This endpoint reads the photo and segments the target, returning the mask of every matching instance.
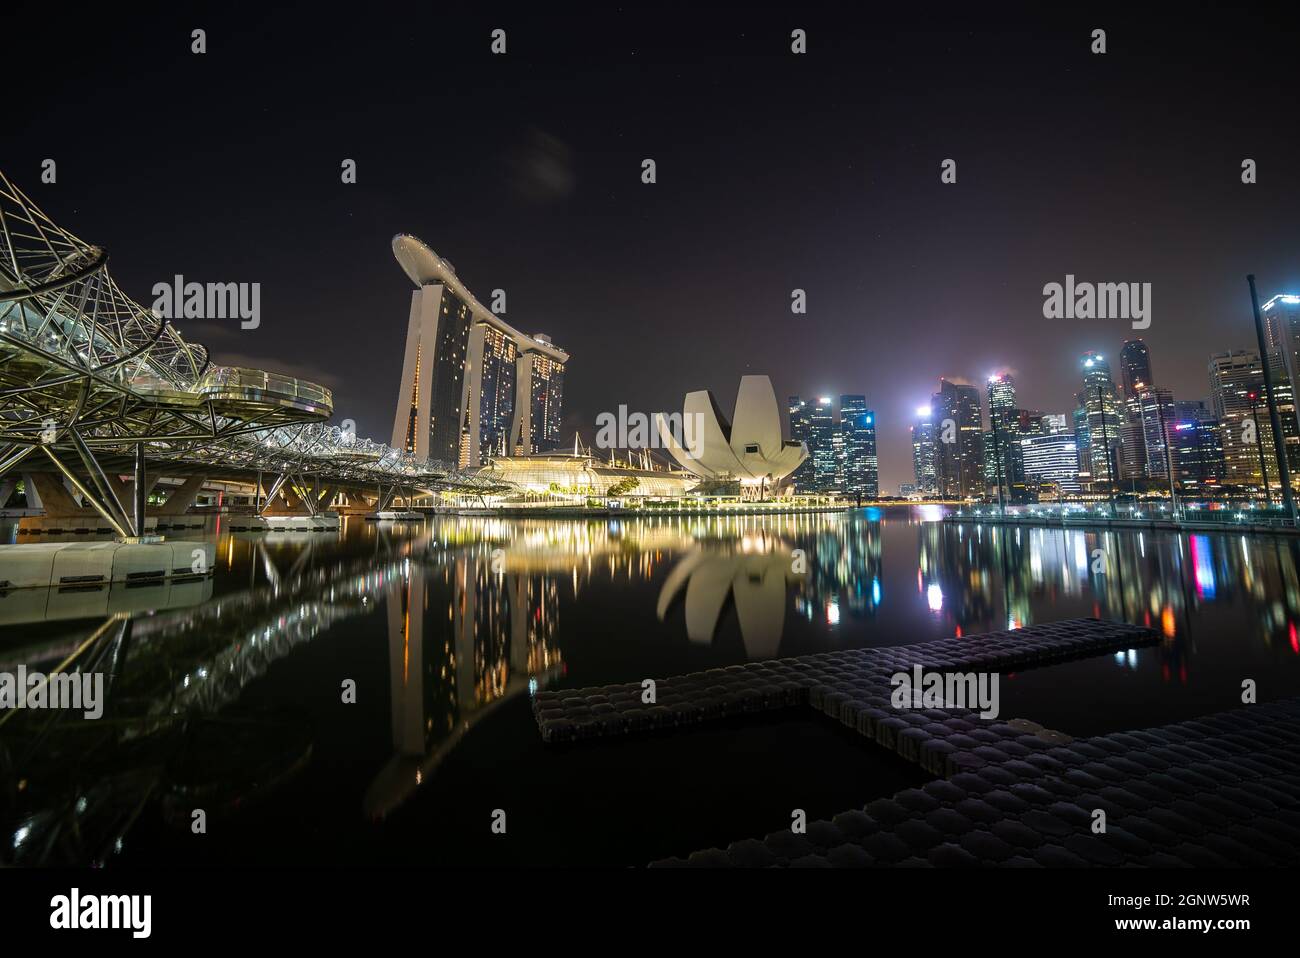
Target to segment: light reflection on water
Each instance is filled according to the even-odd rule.
[[[1270,697],[1300,692],[1298,543],[1290,538],[962,525],[941,522],[937,506],[842,514],[559,521],[444,517],[402,526],[349,520],[339,535],[216,533],[217,573],[206,583],[104,592],[12,592],[0,599],[0,671],[50,668],[98,633],[79,662],[111,674],[108,719],[90,731],[23,712],[6,729],[5,776],[24,783],[4,821],[7,835],[24,835],[0,860],[100,860],[149,796],[165,805],[199,792],[215,807],[238,805],[312,767],[328,766],[343,734],[323,710],[348,676],[385,675],[386,689],[362,683],[356,708],[387,727],[385,754],[363,751],[348,763],[365,817],[380,820],[407,802],[482,718],[539,688],[625,682],[765,658],[851,647],[910,643],[1088,615],[1148,624],[1163,635],[1158,646],[1009,678],[1009,709],[1081,733],[1096,724],[1097,701],[1105,701],[1110,723],[1148,724],[1231,705],[1243,678],[1255,678]]]

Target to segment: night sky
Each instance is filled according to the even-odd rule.
[[[1300,73],[1296,30],[1234,6],[1187,8],[1150,23],[1095,7],[1055,20],[909,5],[907,17],[865,5],[857,12],[676,7],[515,10],[485,4],[450,15],[441,4],[304,6],[292,10],[73,14],[42,3],[5,24],[7,99],[0,167],[67,229],[108,249],[118,283],[148,306],[155,281],[261,282],[261,328],[241,331],[237,321],[177,323],[186,337],[210,345],[217,361],[293,372],[334,388],[337,419],[354,418],[360,434],[389,439],[411,287],[389,251],[392,234],[411,231],[451,261],[481,301],[505,288],[509,322],[527,332],[546,332],[569,352],[564,435],[591,438],[600,411],[677,409],[686,390],[709,387],[729,411],[741,374],[769,373],[779,396],[863,393],[878,412],[882,493],[911,478],[909,419],[945,375],[981,382],[994,370],[1015,373],[1022,405],[1060,413],[1072,408],[1079,354],[1093,348],[1115,360],[1123,338],[1141,334],[1150,346],[1155,380],[1182,398],[1207,398],[1210,353],[1254,346],[1245,274],[1256,273],[1262,297],[1300,288]],[[1087,281],[1153,283],[1153,326],[1135,334],[1124,320],[1044,320],[1042,286],[1070,274]],[[808,54],[790,53],[790,30],[808,31]],[[508,54],[490,54],[490,31],[507,30]],[[41,159],[58,161],[58,183],[40,184]],[[791,315],[793,288],[807,290],[808,315]],[[358,161],[358,184],[340,183],[342,159]],[[190,53],[192,28],[207,30],[208,53]],[[1241,184],[1242,159],[1258,161],[1258,184]],[[1090,32],[1106,28],[1108,53],[1092,55]],[[957,160],[957,184],[940,184],[943,159]],[[657,162],[658,183],[641,184],[641,160]]]

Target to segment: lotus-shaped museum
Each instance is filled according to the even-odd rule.
[[[687,393],[680,422],[676,416],[659,416],[656,421],[662,443],[681,466],[703,480],[716,481],[737,481],[744,487],[767,490],[776,487],[808,457],[808,451],[804,442],[783,440],[780,413],[771,381],[766,375],[748,375],[741,378],[733,419],[729,423],[709,389]]]

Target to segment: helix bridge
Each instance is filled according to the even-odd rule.
[[[54,471],[122,537],[143,535],[147,475],[208,476],[270,483],[267,504],[282,490],[312,514],[327,503],[331,492],[345,486],[375,490],[377,509],[384,509],[401,490],[432,495],[444,490],[480,495],[507,488],[502,482],[472,475],[444,462],[424,460],[327,423],[334,409],[330,389],[304,380],[267,371],[214,364],[206,347],[187,341],[170,321],[135,302],[110,276],[108,252],[59,227],[0,170],[0,482],[17,469]]]

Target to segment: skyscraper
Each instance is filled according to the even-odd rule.
[[[919,407],[911,431],[913,451],[913,466],[916,491],[922,496],[933,495],[937,492],[937,453],[933,411],[930,405]]]
[[[819,397],[811,410],[810,421],[810,431],[813,441],[810,445],[810,456],[814,464],[813,484],[817,492],[828,493],[836,491],[838,475],[838,464],[835,438],[836,434],[833,403],[831,397]]]
[[[489,456],[506,456],[512,453],[509,442],[511,425],[514,419],[518,349],[516,342],[498,328],[480,323],[471,327],[469,353],[479,357],[481,366],[476,380],[481,384],[477,419],[479,435],[478,456],[473,456],[474,445],[470,434],[474,419],[473,410],[468,408],[463,413],[460,466],[485,466]]]
[[[843,463],[841,488],[846,496],[874,499],[878,494],[878,463],[876,447],[876,425],[874,412],[867,408],[865,397],[860,395],[841,395],[840,400],[840,417]]]
[[[1143,471],[1144,477],[1152,479],[1158,478],[1168,482],[1173,465],[1171,452],[1167,450],[1170,433],[1177,421],[1172,392],[1167,389],[1148,387],[1139,390],[1134,400],[1138,407],[1142,431],[1145,460]]]
[[[1153,385],[1149,352],[1145,343],[1140,338],[1125,341],[1120,353],[1120,368],[1122,387],[1120,399],[1122,419],[1119,430],[1119,470],[1121,478],[1127,480],[1147,479],[1153,475],[1148,469],[1148,456],[1145,442],[1146,436],[1138,394],[1143,390]],[[1163,476],[1165,471],[1162,466],[1157,474]]]
[[[1078,457],[1078,468],[1081,479],[1091,482],[1091,434],[1087,409],[1080,404],[1071,412],[1071,429],[1076,440],[1076,450]]]
[[[945,498],[966,498],[982,496],[984,492],[982,414],[978,389],[972,385],[955,383],[941,378],[940,390],[931,397],[937,435],[936,474],[938,493]]]
[[[1026,501],[1027,495],[1020,442],[1022,438],[1042,434],[1044,430],[1041,411],[1018,408],[1014,380],[1008,373],[991,375],[987,382],[990,427],[984,441],[985,482],[987,487],[996,489],[1000,482],[1003,495],[1013,502]]]
[[[987,383],[987,390],[991,423],[999,423],[1016,408],[1016,393],[1014,379],[1008,374],[996,374],[989,377]]]
[[[1141,388],[1154,385],[1151,369],[1149,350],[1142,339],[1131,339],[1124,342],[1120,355],[1121,379],[1125,398],[1135,396]]]
[[[1180,490],[1185,493],[1204,490],[1208,486],[1222,482],[1224,475],[1223,433],[1219,422],[1204,400],[1186,400],[1174,402],[1175,423],[1169,433],[1176,480]]]
[[[559,445],[562,416],[563,391],[566,355],[561,359],[550,351],[536,350],[520,351],[516,376],[516,407],[528,412],[515,417],[512,442],[516,454],[525,455],[553,449]],[[536,334],[530,340],[551,347],[550,338],[544,334]]]
[[[1083,387],[1078,397],[1079,404],[1086,412],[1089,436],[1089,471],[1094,490],[1101,483],[1110,483],[1117,479],[1121,435],[1121,409],[1109,364],[1102,355],[1088,351],[1081,360]]]
[[[1063,431],[1018,439],[1026,482],[1032,487],[1050,482],[1055,484],[1059,491],[1072,494],[1080,492],[1077,445],[1074,434]]]
[[[457,277],[454,267],[417,238],[404,234],[393,237],[393,253],[414,286],[391,444],[418,457],[439,460],[450,465],[480,466],[490,455],[532,453],[557,446],[562,415],[564,369],[570,355],[555,346],[546,334],[523,335],[482,305]]]
[[[402,376],[391,444],[421,458],[428,458],[455,464],[460,458],[459,446],[465,367],[471,318],[471,307],[449,287],[442,284],[428,284],[413,293]]]
[[[1279,476],[1269,412],[1265,401],[1262,365],[1257,351],[1235,350],[1211,356],[1209,366],[1211,396],[1215,417],[1220,421],[1224,459],[1224,481],[1231,484],[1259,487],[1263,485],[1263,470],[1267,469],[1270,488],[1276,489]]]
[[[1266,343],[1271,359],[1270,369],[1275,399],[1281,424],[1288,465],[1294,483],[1300,479],[1300,420],[1298,416],[1296,391],[1300,373],[1300,296],[1288,294],[1274,296],[1261,307]]]
[[[803,442],[809,450],[809,455],[791,475],[790,479],[796,490],[806,492],[811,490],[815,483],[815,466],[813,454],[815,443],[812,435],[811,408],[798,396],[790,396],[788,405],[790,433],[792,442]]]
[[[1044,414],[1041,418],[1042,429],[1044,434],[1054,434],[1072,431],[1067,414],[1063,413],[1055,414]]]

